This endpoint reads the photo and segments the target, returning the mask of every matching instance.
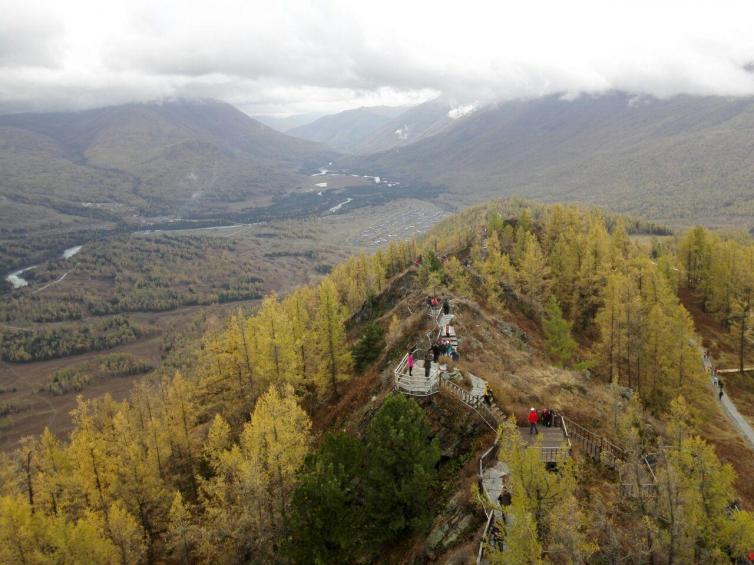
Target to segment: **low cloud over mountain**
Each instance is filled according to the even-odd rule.
[[[280,4],[255,1],[226,0],[210,3],[168,1],[157,3],[144,1],[95,3],[82,0],[61,3],[0,1],[0,113],[36,110],[76,109],[168,97],[220,98],[252,114],[317,112],[330,113],[361,106],[418,104],[442,93],[463,101],[535,97],[555,93],[591,93],[620,90],[664,97],[680,93],[706,95],[754,95],[754,76],[748,69],[754,58],[754,38],[749,28],[754,9],[746,2],[633,2],[627,5],[594,1],[543,4],[467,2],[453,7],[427,2],[350,3],[333,0],[312,4],[296,0]]]

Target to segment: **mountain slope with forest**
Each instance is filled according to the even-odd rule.
[[[480,109],[444,131],[405,146],[369,156],[339,160],[340,165],[379,174],[390,174],[393,178],[422,179],[447,187],[453,195],[447,198],[465,204],[494,197],[514,195],[546,201],[581,201],[676,224],[735,224],[750,229],[754,223],[754,198],[750,189],[754,180],[754,147],[750,133],[754,125],[754,98],[740,98],[679,96],[663,100],[618,93],[600,96],[582,96],[572,100],[554,96],[495,104]]]
[[[53,114],[20,114],[0,116],[0,195],[5,201],[4,212],[8,214],[4,229],[19,227],[11,218],[16,207],[33,206],[52,220],[57,214],[118,221],[132,221],[132,215],[151,216],[182,214],[187,216],[211,208],[221,209],[238,202],[268,202],[272,196],[295,187],[307,171],[313,170],[335,154],[326,147],[284,135],[254,120],[228,104],[213,101],[195,102],[177,102],[133,104],[76,112]]]
[[[500,459],[510,469],[509,503],[498,508],[512,519],[496,526],[501,545],[482,547],[490,563],[739,562],[754,546],[752,457],[735,437],[708,391],[691,318],[678,299],[679,289],[708,280],[706,263],[711,241],[691,232],[678,237],[646,238],[653,226],[592,210],[506,201],[473,208],[444,221],[420,242],[393,243],[373,255],[359,255],[338,266],[317,285],[303,287],[282,298],[268,296],[253,315],[239,313],[205,336],[200,347],[189,346],[195,362],[187,374],[173,373],[169,365],[120,404],[108,398],[80,402],[75,414],[76,428],[65,441],[47,431],[0,460],[0,559],[11,562],[43,558],[94,563],[216,560],[229,563],[291,559],[301,563],[394,561],[473,562],[486,523],[477,503],[479,459],[498,436]],[[417,401],[394,392],[393,371],[411,347],[425,348],[427,333],[439,331],[425,308],[428,293],[451,299],[460,359],[442,358],[447,379],[466,389],[473,375],[486,381],[499,409],[512,416],[493,434],[476,411],[445,392]],[[587,459],[578,449],[554,461],[558,472],[550,472],[535,442],[531,450],[518,429],[530,406],[553,408],[622,448],[622,459],[611,467]],[[750,278],[735,273],[727,289],[743,297]],[[646,464],[653,468],[653,481],[644,486],[638,472]]]

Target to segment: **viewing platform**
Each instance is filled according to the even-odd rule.
[[[416,359],[411,375],[409,374],[408,363],[408,352],[403,358],[394,371],[394,385],[396,390],[408,395],[417,396],[428,396],[438,392],[440,384],[440,365],[437,363],[432,363],[430,367],[429,377],[425,376],[424,359]]]
[[[541,451],[541,458],[546,463],[556,463],[559,459],[570,456],[572,447],[570,434],[565,418],[560,415],[556,414],[552,417],[552,423],[550,427],[545,426],[541,419],[537,424],[537,429],[538,433],[530,433],[530,427],[528,424],[524,426],[519,426],[519,432],[522,438],[528,445],[530,449],[537,449]]]

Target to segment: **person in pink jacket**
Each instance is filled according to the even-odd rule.
[[[411,376],[415,361],[414,360],[413,352],[409,351],[407,359],[407,363],[409,375]]]

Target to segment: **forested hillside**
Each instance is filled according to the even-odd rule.
[[[705,377],[692,321],[676,294],[681,286],[709,281],[709,296],[715,296],[711,263],[703,271],[695,258],[728,241],[700,230],[678,237],[651,237],[655,227],[593,210],[505,201],[471,209],[443,221],[421,241],[393,244],[371,256],[359,255],[340,265],[317,285],[301,288],[284,297],[267,296],[254,314],[228,317],[225,327],[207,334],[186,373],[161,374],[137,387],[128,401],[79,401],[75,430],[64,440],[47,431],[3,458],[0,473],[0,561],[32,563],[244,562],[363,563],[384,561],[469,562],[474,560],[484,527],[475,476],[480,456],[497,437],[500,460],[510,468],[510,504],[497,507],[513,519],[499,521],[499,542],[483,548],[490,562],[510,564],[559,563],[737,563],[754,547],[754,496],[748,479],[754,471],[751,452],[734,454],[725,421],[704,393]],[[393,369],[410,346],[427,347],[426,295],[445,296],[453,301],[457,328],[465,333],[458,346],[459,359],[447,362],[447,373],[485,378],[499,408],[512,417],[495,434],[481,426],[478,414],[443,394],[416,401],[393,392]],[[613,469],[575,453],[552,470],[522,440],[516,425],[530,406],[552,406],[622,447],[626,459]],[[636,470],[652,454],[656,478],[643,490]],[[743,311],[738,297],[730,303],[732,316]],[[731,296],[742,296],[738,283],[731,283]]]
[[[329,161],[336,153],[325,146],[282,134],[256,121],[230,105],[216,101],[174,101],[162,103],[121,105],[76,112],[0,115],[0,267],[4,270],[49,258],[51,252],[69,240],[76,244],[96,238],[95,229],[103,231],[198,217],[214,219],[243,208],[269,204],[272,198],[297,188],[309,172]]]

